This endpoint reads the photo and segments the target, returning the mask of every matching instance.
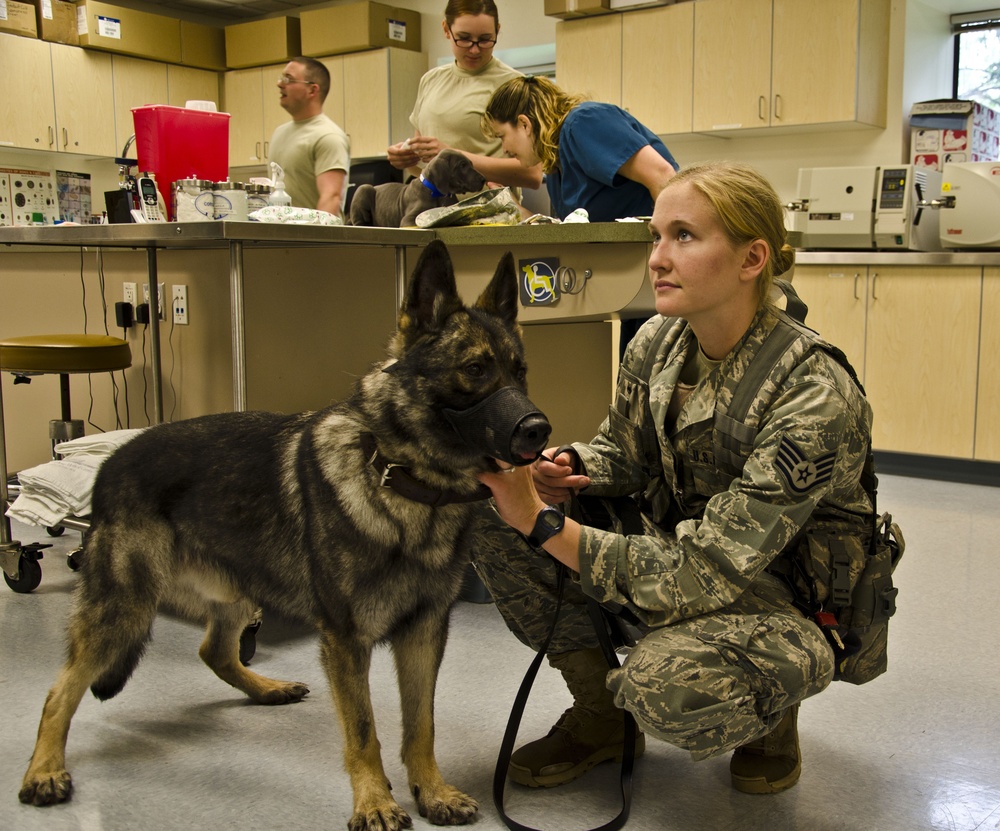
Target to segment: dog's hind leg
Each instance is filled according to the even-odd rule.
[[[88,597],[85,584],[81,586],[76,609],[70,621],[68,658],[46,700],[43,710],[34,751],[19,793],[19,799],[26,804],[43,805],[62,802],[70,798],[72,787],[71,777],[65,768],[65,748],[71,721],[88,686],[101,701],[113,697],[125,684],[143,653],[155,613],[155,603],[152,607],[140,597],[130,596],[123,603],[117,600],[121,595],[113,591],[106,598],[96,601]],[[98,568],[88,562],[86,569]]]
[[[377,737],[370,693],[369,679],[371,647],[345,638],[340,638],[328,630],[323,630],[321,637],[322,660],[343,732],[345,766],[350,777],[354,798],[353,814],[348,824],[349,831],[396,831],[412,827],[412,819],[392,797],[391,789],[382,764],[380,743]]]
[[[417,801],[420,815],[437,825],[461,825],[470,822],[478,811],[478,803],[474,799],[445,782],[437,765],[434,750],[434,697],[437,677],[444,650],[447,633],[447,609],[431,611],[393,636],[392,643],[401,698],[403,730],[402,757],[408,773],[410,789]]]
[[[210,602],[206,634],[199,651],[200,657],[223,681],[240,690],[257,703],[272,705],[297,702],[309,693],[308,685],[300,682],[285,682],[268,678],[250,670],[241,663],[239,656],[239,640],[244,629],[255,618],[256,606],[244,597],[234,602]]]

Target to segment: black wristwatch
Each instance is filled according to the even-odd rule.
[[[537,517],[532,531],[528,538],[528,542],[535,547],[540,547],[548,540],[557,534],[563,529],[565,522],[565,516],[557,507],[547,506],[540,511]]]

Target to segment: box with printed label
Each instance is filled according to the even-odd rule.
[[[544,15],[565,19],[570,19],[588,16],[606,14],[611,13],[610,0],[544,0]]]
[[[25,37],[38,38],[35,10],[31,3],[21,2],[14,0],[0,0],[0,32],[8,33]]]
[[[225,31],[223,28],[180,20],[181,46],[181,64],[188,66],[221,71],[227,69],[226,56]]]
[[[422,48],[420,12],[376,2],[359,2],[336,7],[302,11],[300,16],[302,24],[302,54],[308,56],[322,56],[354,52],[386,47],[396,47],[420,52]]]
[[[941,171],[945,162],[997,161],[1000,150],[1000,113],[978,102],[967,100],[942,99],[915,103],[911,110],[911,163],[916,166]]]
[[[171,63],[179,63],[181,59],[180,32],[180,23],[178,19],[91,0],[80,0],[77,4],[77,20],[80,46]]]
[[[42,40],[70,45],[79,45],[79,37],[77,27],[77,14],[75,2],[71,0],[34,0],[38,37]]]
[[[225,26],[226,63],[228,68],[242,68],[280,63],[302,54],[301,49],[300,20],[296,17],[284,16]]]

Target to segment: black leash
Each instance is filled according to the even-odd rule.
[[[498,756],[493,782],[493,799],[500,818],[511,831],[536,831],[538,830],[521,824],[509,817],[504,809],[504,792],[508,768],[528,697],[539,668],[555,632],[561,610],[566,574],[566,567],[557,562],[557,604],[551,627],[543,644],[534,657],[524,677],[514,701]],[[627,822],[631,806],[632,788],[632,775],[635,755],[636,727],[632,716],[627,710],[623,712],[625,734],[621,770],[621,787],[623,806],[616,818],[590,831],[619,831]],[[595,601],[587,597],[587,607],[602,649],[610,669],[620,666],[602,609]]]

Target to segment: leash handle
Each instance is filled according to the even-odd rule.
[[[508,768],[525,707],[538,670],[552,640],[561,610],[566,573],[566,567],[557,563],[557,604],[551,627],[543,644],[534,657],[522,681],[515,698],[498,755],[493,781],[493,801],[500,817],[510,831],[539,831],[520,823],[508,816],[504,808],[504,793]],[[624,711],[625,734],[621,772],[622,810],[613,820],[591,831],[618,831],[626,824],[630,811],[632,791],[632,773],[634,765],[636,733],[634,719],[628,711]],[[599,604],[587,598],[587,607],[610,668],[619,667],[619,663]]]

